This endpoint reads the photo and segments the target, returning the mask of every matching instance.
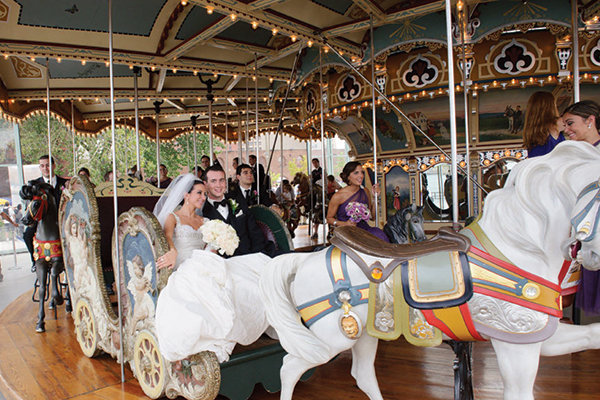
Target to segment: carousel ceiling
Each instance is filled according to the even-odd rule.
[[[213,129],[217,135],[236,141],[238,131],[245,132],[247,121],[251,137],[258,117],[260,131],[275,131],[290,78],[292,90],[283,110],[283,131],[304,140],[315,132],[308,129],[301,105],[307,100],[303,84],[313,83],[320,63],[332,72],[347,70],[346,62],[332,51],[319,53],[326,43],[356,66],[368,67],[370,56],[370,22],[372,16],[376,57],[421,46],[442,46],[445,42],[444,1],[438,0],[112,0],[115,115],[118,125],[134,126],[134,73],[138,73],[140,129],[152,138],[156,133],[156,103],[161,138],[168,139],[191,130],[191,117],[196,116],[199,131],[208,131],[209,87],[214,98],[212,105]],[[108,2],[95,0],[0,0],[0,109],[5,117],[19,120],[37,112],[45,112],[48,83],[51,112],[70,126],[72,120],[78,133],[94,134],[110,126]],[[557,6],[549,7],[546,1],[515,1],[469,0],[460,2],[470,8],[479,28],[470,38],[474,43],[498,28],[524,21],[544,21],[556,25],[569,26],[569,1],[553,1]],[[585,0],[580,5],[590,18],[597,14],[598,0]],[[396,138],[398,148],[406,146],[405,138]],[[296,71],[292,76],[294,60],[299,55]]]

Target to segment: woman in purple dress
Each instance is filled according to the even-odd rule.
[[[361,218],[360,214],[365,215],[360,209],[370,210],[370,217],[374,216],[374,206],[371,198],[371,194],[362,187],[364,176],[364,172],[362,166],[359,162],[353,161],[345,165],[340,176],[347,186],[336,192],[332,197],[329,204],[327,216],[327,222],[334,227],[341,226],[356,226],[365,230],[383,240],[389,242],[387,235],[380,229],[375,227],[371,227],[364,218]],[[373,187],[374,192],[378,192],[378,187]],[[354,211],[356,215],[350,215]]]
[[[559,143],[565,140],[564,136],[560,131],[564,128],[557,109],[556,102],[554,96],[551,92],[539,91],[533,94],[529,99],[527,106],[525,118],[525,123],[523,131],[523,145],[528,149],[528,158],[545,155],[550,152]]]

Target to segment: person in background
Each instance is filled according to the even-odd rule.
[[[332,175],[328,175],[327,178],[327,185],[326,189],[327,193],[327,199],[330,200],[333,195],[339,190],[342,188],[340,184],[334,179],[336,178]]]
[[[252,169],[255,181],[254,185],[253,185],[256,190],[259,185],[261,189],[261,193],[267,189],[270,189],[270,182],[265,182],[265,172],[264,168],[262,164],[257,164],[257,159],[256,155],[250,155],[248,159],[249,159],[249,164]]]
[[[311,172],[311,180],[313,185],[317,185],[315,184],[321,185],[323,184],[322,180],[323,170],[322,172],[322,167],[320,166],[320,162],[317,158],[313,158],[312,161],[313,168]]]
[[[203,155],[201,158],[201,166],[204,172],[209,166],[210,168],[210,157],[207,155]]]
[[[18,228],[19,226],[6,212],[2,211],[0,213],[0,218],[5,220],[9,223],[15,228]],[[0,282],[4,281],[3,280],[3,278],[1,261],[0,259]]]
[[[159,169],[159,173],[160,185],[157,185],[157,181],[155,177],[150,178],[149,183],[162,189],[164,189],[168,187],[168,186],[172,181],[172,180],[168,175],[168,171],[165,165],[164,164],[160,164]]]
[[[44,155],[39,158],[39,165],[41,176],[38,178],[29,182],[29,184],[44,183],[50,184],[54,190],[54,195],[57,207],[59,204],[62,191],[67,183],[67,179],[56,175],[56,164],[54,158],[52,158],[52,176],[50,176],[50,158],[48,155]],[[33,257],[33,239],[37,228],[37,224],[33,224],[24,229],[23,238],[30,255],[32,263],[31,271],[35,273],[35,261]]]
[[[561,132],[563,128],[563,124],[558,112],[554,96],[551,92],[541,91],[537,91],[529,98],[526,110],[524,127],[523,132],[523,145],[528,151],[528,157],[542,156],[548,153],[559,143],[566,140]]]
[[[90,183],[94,189],[96,186],[95,184],[91,182],[90,172],[88,168],[84,167],[83,167],[79,169],[78,174],[78,175],[83,176],[85,176],[90,182]]]
[[[387,242],[389,242],[387,235],[379,228],[369,226],[366,220],[362,219],[357,222],[352,221],[345,208],[354,203],[360,203],[366,206],[370,210],[371,219],[374,215],[374,203],[373,205],[371,194],[363,188],[364,173],[361,163],[352,160],[345,165],[340,176],[347,185],[332,196],[327,213],[327,222],[334,227],[341,226],[356,226],[370,233]],[[377,186],[372,186],[373,193],[378,193],[379,191]]]
[[[113,171],[111,170],[104,172],[103,178],[104,182],[111,182],[113,179]]]
[[[239,183],[237,177],[238,176],[230,176],[228,179],[228,192],[233,192],[238,184]],[[239,157],[235,157],[232,161],[232,165],[233,169],[236,173],[237,175],[237,169],[239,165]]]
[[[572,140],[584,141],[597,147],[600,142],[600,106],[595,102],[591,100],[585,100],[573,104],[566,108],[562,116],[565,127],[564,133]]]
[[[227,197],[233,199],[239,203],[244,205],[247,207],[258,204],[258,195],[255,188],[253,190],[254,177],[252,173],[252,168],[247,164],[239,164],[236,170],[236,178],[238,185],[234,186],[232,190],[228,192]],[[260,195],[260,204],[270,207],[273,203],[267,194],[263,192]]]

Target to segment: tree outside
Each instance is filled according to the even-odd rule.
[[[76,158],[76,170],[84,166],[90,170],[91,180],[96,183],[102,182],[104,174],[112,169],[112,136],[109,129],[95,136],[75,136]],[[23,121],[20,126],[21,148],[24,164],[37,164],[40,156],[48,153],[47,126],[47,119],[45,115],[37,115]],[[191,134],[181,135],[171,141],[164,141],[160,143],[160,153],[161,161],[167,168],[171,177],[179,175],[185,167],[194,168],[193,145],[193,138]],[[73,139],[71,131],[57,119],[51,117],[50,125],[52,134],[51,139],[53,157],[56,161],[57,174],[63,176],[73,176]],[[126,174],[127,169],[136,164],[136,145],[135,132],[130,129],[116,128],[115,135],[118,177]],[[143,134],[140,134],[140,148],[141,168],[144,177],[155,176],[157,168],[156,161],[156,143]],[[209,139],[207,134],[198,133],[196,140],[198,163],[202,154],[209,154]],[[215,153],[219,154],[224,145],[218,141],[214,141]]]

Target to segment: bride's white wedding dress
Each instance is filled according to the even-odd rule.
[[[174,214],[176,223],[173,240],[178,253],[175,269],[158,298],[155,321],[157,337],[162,355],[170,361],[180,360],[205,350],[213,351],[221,363],[227,360],[236,343],[246,345],[255,342],[269,325],[260,298],[258,284],[261,270],[265,268],[271,259],[262,253],[257,253],[225,259],[214,253],[204,249],[206,245],[202,238],[202,233],[190,226],[181,224],[178,217]]]

